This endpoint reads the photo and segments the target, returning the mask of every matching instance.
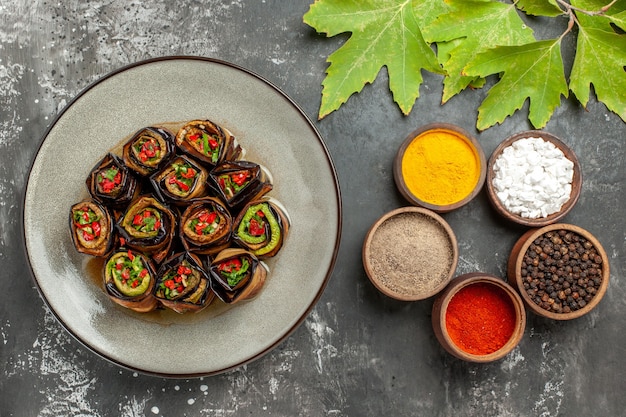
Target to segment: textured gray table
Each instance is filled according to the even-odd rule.
[[[388,94],[386,73],[326,119],[315,122],[334,158],[343,194],[344,214],[342,243],[334,273],[324,295],[300,328],[269,354],[252,363],[222,375],[188,380],[169,380],[133,373],[108,363],[75,341],[56,321],[39,296],[28,270],[20,225],[21,202],[29,167],[46,128],[58,111],[91,82],[124,65],[149,58],[170,55],[201,55],[229,61],[254,71],[283,90],[316,121],[326,57],[346,38],[323,39],[301,21],[310,1],[242,1],[200,0],[188,2],[95,0],[87,1],[1,0],[0,9],[0,274],[3,290],[0,295],[0,416],[266,416],[381,416],[385,415],[492,416],[622,415],[626,409],[625,327],[626,214],[626,124],[593,100],[586,111],[572,101],[564,101],[546,128],[573,147],[583,167],[584,185],[579,203],[565,220],[588,229],[598,237],[609,254],[612,270],[609,292],[594,313],[572,322],[555,323],[530,315],[522,343],[504,360],[484,366],[461,362],[446,354],[435,340],[430,325],[431,300],[412,303],[395,302],[379,294],[368,281],[361,266],[360,249],[367,227],[384,212],[406,204],[394,188],[390,163],[399,144],[417,126],[436,121],[452,122],[473,131],[477,107],[485,92],[467,92],[440,107],[441,78],[427,73],[418,103],[409,117],[402,117]],[[460,259],[457,273],[481,271],[503,276],[508,252],[523,230],[498,219],[482,194],[468,206],[445,216],[459,237]],[[504,123],[477,135],[488,155],[508,135],[529,128],[524,110]],[[570,58],[574,41],[565,43],[566,59]]]

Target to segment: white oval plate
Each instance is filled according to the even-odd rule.
[[[86,89],[68,105],[49,128],[32,165],[25,193],[23,222],[26,250],[35,281],[44,300],[63,326],[84,345],[103,357],[123,367],[149,374],[170,377],[185,377],[218,374],[256,359],[274,348],[302,323],[321,295],[330,277],[337,255],[341,232],[341,198],[334,165],[322,139],[310,120],[287,96],[268,82],[247,70],[222,61],[196,57],[167,57],[137,63],[109,74]],[[207,118],[230,129],[248,152],[249,159],[264,165],[273,174],[274,188],[270,194],[284,205],[291,219],[291,228],[282,251],[268,263],[271,270],[264,288],[257,299],[228,308],[218,301],[200,313],[181,315],[167,311],[139,314],[115,305],[104,294],[94,258],[77,253],[71,241],[68,222],[70,206],[88,196],[84,180],[92,168],[106,153],[140,128],[160,123],[185,121],[199,118]]]

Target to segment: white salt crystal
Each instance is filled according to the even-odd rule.
[[[571,192],[571,183],[573,179],[573,162],[566,158],[561,150],[552,143],[536,137],[530,137],[518,140],[503,150],[501,154],[494,163],[494,178],[492,183],[495,193],[505,207],[511,212],[526,218],[534,218],[545,217],[560,210],[563,204],[569,199]]]

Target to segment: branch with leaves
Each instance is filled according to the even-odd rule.
[[[329,37],[350,32],[350,38],[328,57],[327,74],[322,84],[322,99],[319,112],[320,119],[336,110],[367,84],[373,82],[383,67],[387,68],[390,88],[394,100],[405,115],[409,114],[419,96],[423,70],[443,75],[442,104],[468,88],[485,88],[487,76],[498,77],[478,109],[477,128],[483,130],[502,122],[529,102],[528,117],[534,128],[544,128],[563,98],[573,93],[582,106],[588,105],[592,85],[597,99],[626,122],[626,0],[534,0],[518,0],[511,3],[492,0],[316,0],[304,16],[305,23]],[[533,31],[522,19],[523,15],[570,19],[567,29],[556,39],[536,39]],[[561,45],[565,36],[577,36],[576,52],[568,82],[562,58]]]

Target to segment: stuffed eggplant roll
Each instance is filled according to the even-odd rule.
[[[164,168],[151,176],[150,180],[156,193],[162,200],[171,202],[178,205],[185,204],[191,199],[200,197],[204,195],[206,190],[206,181],[208,177],[207,170],[191,159],[182,155],[177,157]]]
[[[247,161],[225,161],[214,168],[209,175],[213,186],[228,206],[232,208],[260,198],[272,189],[272,184],[270,176],[261,166],[255,163]]]
[[[139,252],[131,250],[120,250],[111,255],[105,264],[104,277],[104,283],[107,294],[111,300],[122,306],[138,312],[148,312],[153,310],[157,307],[158,303],[153,293],[156,281],[154,269],[149,259]]]
[[[240,301],[249,300],[257,296],[265,282],[267,274],[267,270],[264,264],[258,260],[258,258],[251,253],[242,249],[234,248],[230,248],[222,251],[217,255],[211,264],[210,271],[214,291],[219,298],[224,302],[228,304],[233,304]]]
[[[253,201],[247,204],[237,217],[234,228],[234,239],[239,245],[248,250],[258,257],[271,257],[276,255],[281,248],[289,230],[289,220],[285,212],[276,201],[268,199],[262,199]]]
[[[140,188],[137,180],[130,170],[118,156],[109,152],[104,158],[97,163],[90,173],[86,181],[87,188],[94,199],[109,207],[116,209],[120,209],[126,206],[132,199],[138,195]]]
[[[201,263],[197,256],[186,252],[174,255],[164,262],[157,273],[158,277],[158,281],[155,290],[155,295],[162,305],[179,313],[183,313],[191,311],[196,312],[205,308],[213,301],[215,294],[212,289],[210,280],[205,270],[201,267]]]
[[[69,217],[72,240],[78,252],[98,257],[104,257],[110,254],[114,246],[115,236],[112,217],[107,208],[96,202],[90,200],[86,200],[72,206],[70,210],[70,217]]]
[[[216,198],[206,197],[194,201],[184,212],[181,217],[180,226],[180,235],[183,245],[187,251],[200,254],[214,254],[229,246],[232,233],[233,219],[223,203]]]
[[[175,143],[182,151],[212,167],[225,160],[237,160],[243,151],[230,131],[208,120],[193,120],[184,125],[177,133]]]
[[[171,246],[176,226],[176,218],[174,212],[151,196],[146,195],[140,197],[131,203],[121,218],[118,223],[118,229],[120,234],[124,239],[127,246],[131,248],[151,255],[153,260],[158,264],[165,258]]]
[[[132,138],[123,146],[123,159],[126,165],[138,174],[145,177],[164,167],[175,154],[176,147],[173,133],[166,129],[155,127],[145,127],[134,134]]]

